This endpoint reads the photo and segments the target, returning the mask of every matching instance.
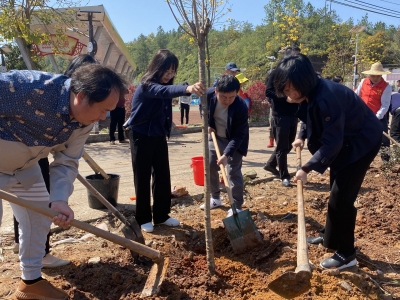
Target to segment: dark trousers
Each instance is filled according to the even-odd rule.
[[[41,169],[41,171],[46,187],[47,190],[50,194],[50,186],[49,161],[47,157],[39,160],[38,163]],[[19,224],[15,217],[14,218],[14,229],[15,243],[19,243]],[[49,231],[46,242],[45,252],[47,255],[50,251],[50,245],[49,243],[50,233]]]
[[[324,237],[324,246],[330,249],[336,250],[341,253],[347,256],[353,254],[355,250],[354,245],[354,231],[355,227],[357,210],[354,206],[354,204],[366,173],[371,163],[374,159],[378,152],[380,147],[380,142],[376,146],[360,159],[353,163],[338,170],[331,167],[330,172],[330,181],[331,191],[328,204],[328,209],[325,227],[321,232]]]
[[[386,133],[388,133],[388,125],[389,113],[386,113],[385,115],[380,121],[382,125],[382,130]],[[382,134],[382,143],[381,143],[383,147],[390,147],[390,142],[388,138]]]
[[[125,108],[123,107],[117,107],[112,111],[110,113],[110,117],[111,119],[109,132],[110,136],[110,141],[115,141],[115,137],[114,134],[116,130],[117,126],[118,128],[118,139],[119,141],[123,141],[125,139],[124,134],[123,125],[125,121]]]
[[[171,202],[171,188],[168,150],[167,141],[165,136],[152,137],[146,136],[130,130],[129,133],[135,191],[136,191],[136,216],[137,222],[141,225],[152,221],[156,224],[165,222],[169,217]],[[150,181],[152,178],[152,183],[151,187],[153,198],[153,215],[151,210],[150,191]]]
[[[185,124],[187,124],[189,123],[189,117],[190,105],[188,104],[181,103],[180,106],[181,121],[181,125],[183,125],[184,116],[185,114],[186,122]]]
[[[266,164],[274,168],[278,166],[281,179],[286,179],[290,178],[287,166],[287,155],[292,148],[292,144],[295,139],[297,128],[297,118],[293,117],[284,116],[282,117],[273,117],[272,122],[272,131],[276,141],[276,147],[273,152]]]
[[[390,136],[395,140],[398,142],[400,142],[400,108],[396,110],[395,111],[392,117],[390,129]]]

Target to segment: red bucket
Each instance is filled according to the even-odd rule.
[[[197,185],[202,186],[204,186],[204,160],[202,156],[196,156],[198,157],[193,157],[191,158],[192,162],[192,164],[190,165],[193,170],[194,183]]]

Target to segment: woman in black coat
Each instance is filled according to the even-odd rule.
[[[294,181],[301,180],[306,183],[308,173],[312,170],[322,173],[330,166],[330,185],[331,191],[329,199],[325,228],[321,231],[320,237],[307,239],[309,243],[315,243],[322,242],[325,247],[336,250],[335,254],[321,262],[321,267],[328,269],[333,268],[341,269],[353,266],[357,263],[354,244],[354,233],[357,209],[353,206],[368,168],[379,150],[382,136],[382,130],[378,119],[359,97],[351,90],[344,86],[317,76],[309,60],[306,56],[300,54],[284,58],[277,67],[275,73],[274,85],[277,93],[287,96],[287,102],[299,104],[298,117],[304,122],[297,138],[293,143],[293,147],[303,147],[306,138],[308,149],[313,155],[309,161],[295,174]]]

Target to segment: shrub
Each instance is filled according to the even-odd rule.
[[[129,85],[128,90],[129,91],[128,94],[125,95],[125,110],[126,108],[125,116],[125,120],[126,120],[130,117],[131,111],[131,104],[133,95],[136,89],[136,86],[132,85]]]
[[[269,121],[269,109],[266,100],[265,92],[266,88],[265,84],[261,81],[256,81],[248,87],[249,88],[245,91],[249,96],[252,101],[252,107],[250,115],[250,122],[265,122]]]
[[[249,121],[252,122],[269,122],[269,109],[267,105],[267,100],[252,100],[252,108]]]
[[[249,95],[252,100],[262,100],[266,99],[265,93],[266,89],[266,87],[264,83],[260,81],[256,81],[248,87],[248,88],[245,92]]]

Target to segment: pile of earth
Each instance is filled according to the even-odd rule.
[[[211,211],[215,269],[215,275],[209,276],[206,252],[204,226],[204,212],[198,208],[202,201],[199,197],[186,196],[178,199],[171,210],[171,216],[180,219],[183,224],[176,228],[158,226],[153,233],[145,233],[146,244],[164,253],[170,260],[167,273],[159,293],[148,299],[283,299],[268,289],[268,283],[286,271],[293,271],[296,267],[297,219],[297,188],[283,188],[278,180],[246,186],[246,206],[250,211],[265,244],[242,255],[234,254],[222,222],[229,207],[226,197],[224,206]],[[357,266],[335,273],[323,272],[318,263],[325,257],[331,255],[331,251],[320,246],[310,245],[309,258],[313,265],[311,289],[295,299],[400,299],[400,243],[398,238],[400,230],[399,178],[395,170],[381,169],[381,161],[377,158],[369,170],[355,204],[358,210],[356,228]],[[87,233],[73,228],[67,230],[54,232],[50,241],[53,245],[52,254],[73,261],[70,265],[56,269],[44,270],[44,276],[55,285],[66,291],[72,299],[138,299],[146,281],[152,263],[134,263],[128,249],[93,236],[81,239]],[[324,174],[311,173],[304,190],[307,235],[316,235],[324,223],[329,193],[329,171]],[[2,235],[1,244],[3,259],[0,276],[0,299],[11,299],[19,279],[18,257],[12,251],[13,237]],[[121,235],[121,223],[110,214],[103,219],[98,220],[93,225],[106,224],[111,232]],[[77,243],[55,243],[68,238],[79,239]],[[133,213],[119,206],[122,213],[128,217]]]

